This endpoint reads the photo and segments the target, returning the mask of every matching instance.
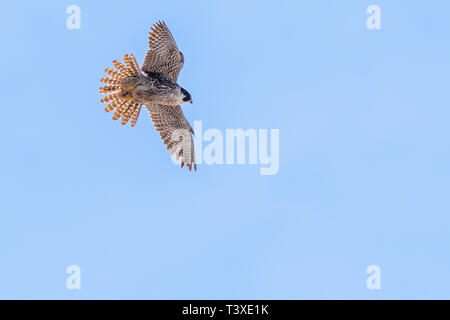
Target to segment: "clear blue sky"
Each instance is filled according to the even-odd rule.
[[[42,2],[16,1],[3,3],[0,15],[2,109],[0,175],[0,298],[85,298],[232,299],[354,298],[369,299],[412,298],[450,298],[450,215],[449,84],[450,66],[449,1],[416,2],[406,1],[205,1],[179,1],[74,1]],[[127,53],[133,53],[141,64],[147,49],[147,36],[150,26],[159,19],[166,21],[186,59],[178,82],[192,94],[194,103],[183,108],[189,121],[202,120],[204,128],[280,129],[280,172],[275,176],[260,176],[258,165],[202,165],[195,174],[175,167],[144,109],[135,128],[123,127],[103,111],[98,89],[104,68]],[[382,29],[374,32],[366,29],[366,8],[373,3],[381,7]],[[66,267],[73,264],[81,266],[81,291],[66,289]],[[66,29],[66,8],[73,3],[81,7],[81,30]],[[366,267],[373,264],[381,266],[381,290],[366,289]]]

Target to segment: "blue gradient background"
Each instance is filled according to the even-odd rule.
[[[449,107],[450,41],[449,2],[372,1],[165,1],[124,1],[116,2],[84,1],[35,2],[19,1],[3,3],[0,18],[2,49],[0,55],[1,66],[2,108],[0,174],[0,298],[251,299],[340,298],[345,299],[450,298]],[[178,82],[192,94],[195,103],[184,108],[188,121],[203,120],[203,128],[280,128],[280,170],[276,176],[261,176],[257,165],[200,166],[196,174],[174,167],[144,109],[135,128],[123,127],[103,111],[98,89],[104,68],[127,53],[134,53],[141,64],[147,49],[147,36],[150,26],[159,19],[166,21],[186,59]],[[366,8],[373,3],[381,7],[382,30],[372,32],[366,28]],[[81,266],[82,287],[80,291],[66,289],[66,267],[73,264]],[[366,267],[373,264],[381,266],[382,290],[366,289]],[[73,3],[81,7],[81,30],[66,29],[66,8]]]

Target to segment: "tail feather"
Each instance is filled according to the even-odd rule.
[[[114,100],[121,98],[121,94],[119,93],[113,93],[115,94],[108,95],[104,97],[100,100],[103,104],[104,103]]]
[[[115,109],[120,105],[120,100],[114,100],[106,106],[105,109],[106,112],[110,112]]]
[[[135,58],[134,55],[130,54],[130,55],[125,54],[124,56],[124,60],[128,68],[134,72],[134,75],[139,75],[140,73],[139,67]]]
[[[132,115],[133,114],[136,107],[136,103],[133,103],[122,116],[121,123],[123,125],[125,125],[129,120]]]
[[[114,79],[121,80],[127,76],[125,75],[120,73],[115,70],[114,70],[110,68],[105,68],[105,70],[104,71],[110,75]]]
[[[113,93],[121,88],[117,85],[107,85],[105,86],[101,86],[99,89],[101,94],[106,94]]]
[[[110,68],[106,68],[105,71],[110,77],[102,77],[100,81],[107,84],[99,88],[99,93],[107,95],[100,100],[103,103],[109,103],[105,108],[106,113],[115,110],[112,119],[117,120],[122,117],[121,122],[122,124],[126,124],[131,118],[130,126],[134,127],[138,118],[141,107],[141,103],[131,97],[131,92],[122,87],[123,80],[129,77],[140,77],[141,73],[137,62],[133,54],[125,54],[124,59],[125,65],[118,60],[114,60],[112,63],[117,70]]]
[[[134,111],[132,116],[130,124],[132,128],[133,127],[134,127],[138,118],[142,105],[137,104],[137,106]]]
[[[118,120],[133,104],[133,102],[129,101],[125,101],[125,103],[121,104],[116,110],[113,115],[113,120]]]
[[[102,77],[100,80],[101,82],[113,85],[118,85],[120,84],[120,80],[115,79],[108,77]]]
[[[113,64],[120,73],[126,76],[131,76],[134,74],[132,74],[133,72],[126,67],[120,62],[117,60],[113,60],[112,62]]]

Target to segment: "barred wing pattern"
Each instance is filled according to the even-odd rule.
[[[158,21],[152,28],[149,37],[149,48],[142,66],[142,70],[146,73],[161,73],[169,79],[176,83],[178,75],[184,64],[184,59],[183,55],[179,50],[168,28],[164,22]]]
[[[193,166],[196,172],[195,153],[192,135],[194,132],[193,130],[184,116],[180,106],[179,105],[175,107],[158,104],[149,104],[151,105],[146,105],[154,125],[171,154],[175,156],[177,160],[181,158],[181,167],[186,165],[190,171]]]

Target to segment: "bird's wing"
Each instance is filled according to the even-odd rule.
[[[195,154],[192,136],[194,132],[192,128],[184,116],[180,106],[170,106],[158,104],[151,104],[146,105],[154,125],[171,154],[175,154],[177,160],[181,157],[181,168],[185,163],[190,171],[193,166],[196,171]]]
[[[142,70],[146,73],[161,73],[174,82],[176,82],[180,71],[184,63],[184,59],[183,55],[179,50],[168,28],[164,22],[158,21],[151,29],[149,37],[149,48],[142,66]]]

